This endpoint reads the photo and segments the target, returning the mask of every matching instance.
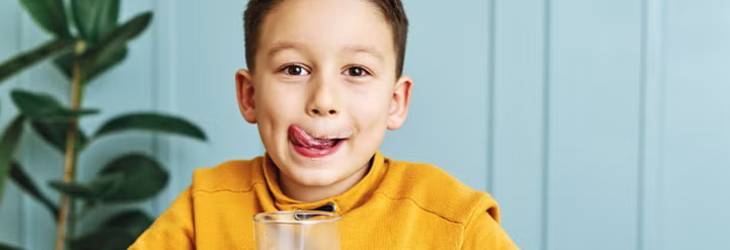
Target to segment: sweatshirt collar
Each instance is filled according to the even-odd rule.
[[[331,209],[337,214],[343,215],[353,209],[358,207],[368,200],[382,179],[385,173],[384,158],[380,151],[377,151],[371,159],[371,164],[367,173],[359,182],[346,191],[338,195],[317,201],[309,202],[304,202],[296,200],[284,194],[281,189],[277,180],[278,169],[270,158],[267,153],[262,165],[263,173],[266,185],[273,201],[273,209],[268,209],[264,206],[265,210],[277,210],[281,211],[288,210],[327,210]]]

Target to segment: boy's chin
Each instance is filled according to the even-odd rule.
[[[313,187],[325,187],[330,186],[346,178],[346,176],[341,176],[345,173],[340,173],[333,169],[329,166],[314,169],[305,167],[292,167],[287,170],[288,174],[285,173],[290,180],[295,182],[300,185],[304,186]]]

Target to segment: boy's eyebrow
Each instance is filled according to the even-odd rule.
[[[283,50],[290,49],[297,49],[298,47],[296,43],[288,42],[276,42],[269,50],[267,54],[270,57]]]
[[[371,46],[355,45],[346,45],[343,49],[342,51],[346,52],[357,53],[364,53],[369,54],[373,56],[382,61],[384,57],[382,53],[376,48]]]
[[[367,46],[354,44],[350,44],[343,47],[342,52],[359,53],[364,53],[369,54],[373,56],[382,61],[384,57],[382,53],[377,49],[371,46]],[[267,54],[270,57],[281,51],[289,49],[298,49],[301,47],[300,44],[292,42],[275,42],[269,50]]]

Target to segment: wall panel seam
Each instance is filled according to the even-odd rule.
[[[644,186],[645,170],[645,137],[646,115],[646,90],[647,74],[646,70],[647,58],[647,21],[648,10],[647,5],[647,0],[641,0],[640,49],[640,80],[639,93],[638,136],[637,169],[637,212],[636,231],[637,235],[636,246],[637,250],[644,250],[644,226],[643,222],[644,218],[644,203],[645,191]]]
[[[548,250],[548,238],[549,208],[548,204],[549,194],[549,145],[550,135],[549,137],[550,123],[549,115],[550,109],[550,65],[551,57],[550,44],[551,34],[551,0],[544,0],[543,13],[543,86],[543,111],[542,118],[543,122],[542,133],[542,193],[541,207],[542,206],[541,240],[542,250]]]
[[[19,210],[19,217],[21,222],[17,229],[19,236],[19,245],[26,248],[28,243],[25,226],[29,220],[28,213],[25,212],[27,205],[28,207],[29,199],[27,196],[22,195],[22,191],[18,188],[19,192],[18,195],[20,199]],[[17,10],[16,13],[17,13],[16,18],[17,19],[16,26],[16,52],[19,52],[23,50],[22,44],[23,40],[23,21],[22,10]],[[22,82],[21,77],[23,73],[16,75],[14,81],[16,83],[12,85],[19,86]]]
[[[494,158],[495,132],[495,95],[495,83],[496,43],[495,45],[496,40],[495,36],[496,32],[496,0],[490,0],[488,10],[489,15],[488,38],[489,47],[487,51],[488,55],[487,60],[488,67],[487,92],[487,103],[488,107],[487,122],[487,153],[486,157],[487,167],[487,180],[486,187],[489,192],[496,195],[494,174],[495,176],[496,168]]]

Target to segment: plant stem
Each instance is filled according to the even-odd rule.
[[[77,151],[75,148],[78,131],[78,118],[72,118],[69,122],[68,128],[66,132],[66,142],[64,162],[64,170],[63,181],[67,183],[73,183],[75,178],[75,171]],[[72,197],[62,193],[61,195],[58,219],[55,250],[64,250],[67,235],[66,232],[69,215],[73,215],[73,209],[69,204],[73,203]],[[74,62],[70,94],[71,110],[79,110],[81,103],[82,91],[82,74],[79,62]],[[78,42],[76,48],[76,55],[83,53],[84,47],[83,42]],[[75,221],[72,220],[70,229],[74,228]],[[71,229],[69,233],[73,233]]]

